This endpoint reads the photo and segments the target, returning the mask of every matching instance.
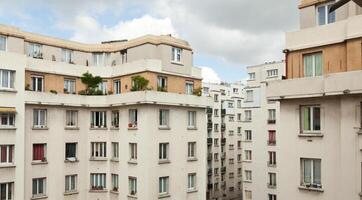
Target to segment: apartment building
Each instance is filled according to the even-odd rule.
[[[288,199],[292,197],[296,200],[320,200],[324,199],[333,200],[347,199],[352,200],[360,200],[362,188],[362,137],[361,103],[362,99],[362,8],[352,1],[348,1],[332,13],[328,13],[335,1],[324,1],[302,0],[299,7],[300,13],[300,30],[292,32],[286,34],[286,80],[276,81],[267,85],[267,100],[280,102],[280,122],[277,135],[277,143],[278,151],[277,160],[278,170],[277,183],[279,199]]]
[[[243,192],[245,200],[260,199],[276,200],[278,192],[277,182],[279,174],[278,174],[276,158],[279,157],[278,152],[278,142],[276,138],[278,134],[277,125],[279,121],[277,118],[279,110],[279,103],[266,101],[266,88],[269,83],[277,80],[281,80],[285,73],[285,61],[279,61],[277,62],[269,62],[264,64],[246,67],[249,77],[243,93],[244,99],[242,106],[242,128],[243,168]]]
[[[207,199],[217,200],[242,199],[242,165],[241,160],[242,156],[241,133],[241,107],[243,99],[243,84],[239,83],[232,84],[224,83],[219,84],[207,83],[203,83],[203,96],[209,96],[213,98],[213,102],[212,107],[207,110],[208,118],[207,126],[208,130],[207,147]]]
[[[37,199],[85,199],[89,200],[124,199],[206,199],[206,154],[207,133],[206,108],[212,105],[212,98],[201,96],[201,71],[192,64],[192,48],[187,42],[167,35],[159,36],[147,36],[127,41],[112,41],[99,44],[86,44],[58,39],[26,32],[14,27],[0,25],[0,32],[0,156],[0,199],[12,200]],[[91,87],[97,78],[99,83]]]

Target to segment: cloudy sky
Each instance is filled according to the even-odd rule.
[[[220,80],[232,82],[244,79],[246,75],[245,66],[259,64],[268,61],[281,60],[283,56],[282,51],[284,44],[284,33],[298,28],[298,11],[297,7],[299,0],[127,0],[30,0],[0,0],[0,23],[10,25],[17,26],[26,31],[39,33],[56,37],[84,42],[95,43],[106,40],[123,39],[130,39],[147,34],[170,34],[189,41],[194,50],[194,65],[203,68],[203,75],[207,81],[216,81]]]

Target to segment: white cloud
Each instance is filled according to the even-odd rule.
[[[208,67],[207,67],[203,66],[205,67],[201,67],[200,66],[203,80],[203,82],[208,83],[220,83],[221,81],[220,77],[219,76],[212,68]]]

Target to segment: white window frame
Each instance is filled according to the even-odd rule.
[[[187,187],[188,191],[195,191],[197,189],[196,186],[196,180],[197,182],[196,177],[197,179],[196,174],[197,173],[189,173],[188,176],[188,183]]]
[[[316,6],[316,22],[317,26],[321,26],[333,23],[337,22],[336,21],[336,12],[334,11],[331,13],[329,13],[329,9],[332,5],[333,3],[334,5],[335,1],[332,1],[330,2]],[[324,24],[320,24],[322,23],[319,21],[319,8],[325,9],[324,10],[324,14],[325,16],[324,15],[325,20]],[[329,22],[329,15],[334,15],[334,21]]]
[[[138,124],[138,110],[136,109],[129,109],[129,121],[128,128],[137,128]]]
[[[268,109],[268,120],[276,120],[276,109]]]
[[[4,42],[4,49],[1,49],[0,47],[0,51],[7,51],[7,44],[8,46],[7,41],[7,37],[3,35],[0,35],[0,40],[3,40]]]
[[[168,161],[169,159],[169,143],[159,143],[159,160],[162,161]]]
[[[78,111],[76,110],[66,110],[66,127],[73,128],[79,127],[78,126]]]
[[[106,185],[106,174],[104,173],[91,173],[90,176],[90,186],[91,190],[105,190],[107,188]]]
[[[119,186],[119,175],[117,174],[111,174],[112,188],[111,187],[112,191],[118,192]]]
[[[98,84],[98,90],[103,92],[101,93],[105,95],[106,95],[108,91],[108,81],[102,81],[102,82]]]
[[[44,92],[44,76],[32,75],[31,76],[31,90],[33,91],[40,92]],[[39,86],[39,79],[41,83],[41,86]],[[34,83],[35,81],[35,85]]]
[[[69,49],[66,49],[62,48],[62,56],[61,61],[64,62],[68,63],[72,63],[73,51]]]
[[[15,81],[15,72],[14,70],[0,69],[0,89],[14,89],[15,85],[14,87]],[[3,81],[4,76],[7,76],[7,80],[5,84],[6,84],[4,87],[3,83],[4,79]],[[4,75],[5,72],[8,75]]]
[[[15,113],[0,113],[0,128],[15,127]],[[5,121],[7,122],[3,124],[3,119],[7,120]]]
[[[303,55],[303,63],[304,77],[315,77],[322,76],[323,74],[323,53],[321,52],[317,52],[315,53],[307,54]],[[307,76],[306,69],[308,68],[306,68],[305,57],[312,57],[313,61],[311,62],[313,63],[312,70],[312,76]],[[321,66],[322,68],[321,75],[317,75],[316,72],[316,57],[320,55],[322,59],[322,66]]]
[[[43,178],[33,178],[32,181],[32,196],[35,197],[39,197],[46,196],[46,188],[47,190],[46,183],[46,179],[45,177]],[[41,194],[40,191],[39,183],[42,182],[42,187],[43,185],[42,192]],[[34,187],[36,187],[35,190],[36,190],[34,194]],[[34,186],[34,185],[34,180],[36,184],[36,186]]]
[[[113,142],[111,143],[112,145],[112,159],[119,159],[119,142]]]
[[[188,158],[191,159],[195,159],[196,157],[196,156],[197,146],[196,148],[197,143],[195,142],[188,142]]]
[[[268,185],[272,187],[276,187],[276,183],[277,185],[276,180],[276,173],[268,172]]]
[[[109,66],[110,64],[110,53],[106,53],[102,52],[103,53],[94,53],[92,54],[93,62],[93,66],[101,67],[105,66]]]
[[[273,77],[277,77],[278,75],[278,69],[269,69],[271,70],[267,70],[267,77],[269,78]]]
[[[159,195],[165,195],[169,194],[169,177],[167,176],[163,177],[160,177],[159,180]]]
[[[245,181],[252,181],[252,171],[250,170],[245,170]]]
[[[244,111],[245,117],[245,121],[250,122],[248,121],[252,121],[252,111],[250,110],[246,110]]]
[[[301,158],[301,186],[312,187],[322,188],[322,163],[321,159],[307,158]],[[307,161],[309,161],[311,165],[310,168],[310,182],[312,183],[307,183],[303,180],[305,180],[305,168],[304,168],[306,160]],[[320,162],[320,183],[316,183],[314,170],[315,166],[315,162],[318,162],[316,161]]]
[[[274,151],[268,151],[268,164],[271,165],[276,165],[276,152]]]
[[[28,56],[30,57],[37,58],[41,58],[43,57],[42,52],[42,45],[37,43],[28,43]]]
[[[197,115],[196,111],[188,111],[188,128],[195,129],[196,127],[196,121]]]
[[[91,111],[91,128],[107,128],[107,112],[105,111]],[[99,122],[97,125],[97,121]],[[98,117],[98,121],[97,119]]]
[[[249,77],[248,81],[249,80],[255,80],[255,72],[250,72],[252,73],[248,73]]]
[[[252,159],[252,151],[250,150],[245,150],[245,160],[247,161],[251,161]]]
[[[64,79],[64,93],[71,94],[76,94],[76,80],[74,79]]]
[[[252,130],[245,130],[245,141],[252,141]]]
[[[194,82],[192,81],[186,81],[185,84],[185,94],[188,95],[193,95],[194,87]]]
[[[70,143],[65,143],[65,158],[67,161],[71,161],[73,162],[77,161],[77,160],[78,144],[75,142],[68,142]],[[75,146],[75,153],[74,151],[75,156],[73,157],[67,157],[66,153],[67,151],[67,144],[74,144]]]
[[[33,127],[36,128],[46,128],[47,126],[47,109],[34,109],[33,112]],[[41,119],[43,115],[44,118],[45,119]],[[43,124],[41,124],[41,121],[43,121]],[[43,114],[42,116],[41,114],[42,112]]]
[[[65,193],[67,193],[76,192],[77,190],[77,175],[75,174],[71,175],[66,175],[65,178]]]
[[[137,194],[137,177],[133,177],[129,176],[128,178],[129,182],[129,195],[134,196],[138,195]]]
[[[138,156],[137,153],[137,143],[129,143],[129,147],[130,155],[129,153],[130,159],[130,161],[136,161]]]
[[[157,90],[160,91],[166,90],[167,92],[167,86],[168,78],[165,76],[158,76],[157,79]]]
[[[246,90],[246,102],[253,102],[254,98],[253,92],[255,91],[252,90]]]
[[[310,105],[306,106],[300,106],[300,119],[301,133],[321,133],[322,129],[322,107],[319,105]],[[310,109],[310,130],[304,130],[304,108],[306,108]],[[315,119],[313,118],[314,114],[314,112],[315,108],[319,108],[320,112],[319,121],[320,119],[319,125],[320,123],[320,129],[318,130],[314,130],[314,124]]]
[[[113,86],[114,94],[121,94],[121,81],[118,79],[113,81]]]
[[[107,156],[107,143],[105,142],[91,142],[91,159],[104,158],[108,157]]]
[[[3,154],[3,147],[5,147],[5,156],[6,154],[5,162],[2,162],[0,157],[0,166],[3,165],[14,164],[14,154],[15,150],[14,152],[15,145],[4,144],[0,144],[0,156],[4,155]]]
[[[181,63],[182,55],[182,50],[181,48],[173,47],[172,48],[172,53],[171,60],[172,62]]]
[[[111,113],[111,120],[112,118],[111,124],[112,128],[119,128],[120,119],[120,115],[119,110],[113,110]]]
[[[0,183],[0,187],[1,189],[1,185],[5,185],[5,199],[7,200],[11,200],[15,199],[14,196],[14,182],[8,182],[4,183]],[[0,190],[0,196],[2,195]]]
[[[159,112],[159,127],[162,128],[169,128],[169,123],[170,111],[167,109],[160,109]]]

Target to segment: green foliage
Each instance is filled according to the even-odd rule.
[[[149,82],[150,81],[141,76],[137,75],[137,76],[132,77],[132,86],[131,91],[141,91],[148,90],[147,85],[148,87]]]
[[[50,90],[51,93],[55,94],[59,93],[58,92],[54,90]]]
[[[202,91],[201,87],[194,89],[193,94],[197,96],[201,96],[202,95]]]
[[[157,87],[157,91],[163,92],[167,92],[167,88],[165,87]]]
[[[102,78],[99,76],[93,76],[91,73],[87,72],[83,74],[81,78],[82,83],[85,84],[86,88],[86,89],[79,92],[80,95],[103,95],[102,91],[98,90],[98,83],[99,85],[102,81]]]

